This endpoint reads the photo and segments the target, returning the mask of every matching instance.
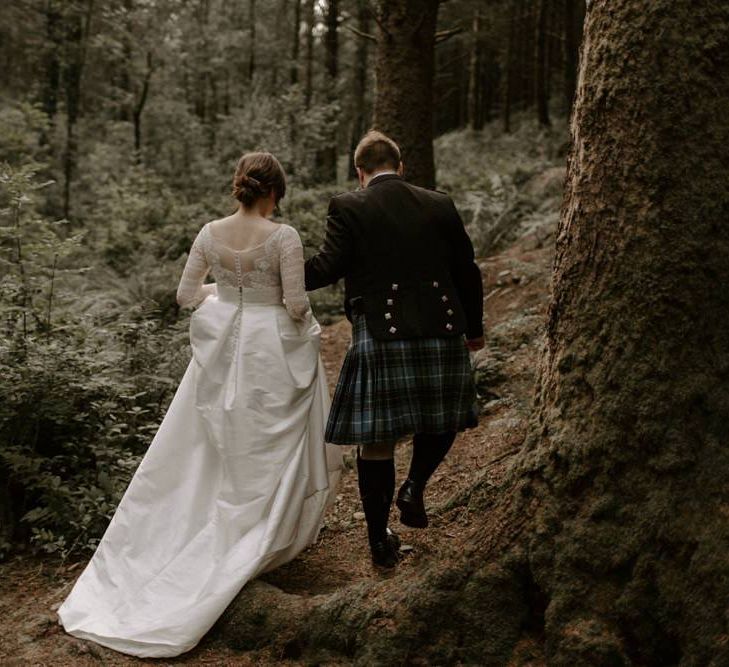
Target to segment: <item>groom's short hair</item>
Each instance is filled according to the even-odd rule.
[[[398,169],[401,159],[400,150],[396,142],[377,130],[369,130],[360,141],[355,151],[354,158],[355,166],[362,169],[366,173],[371,173],[380,168],[389,167],[394,170]]]

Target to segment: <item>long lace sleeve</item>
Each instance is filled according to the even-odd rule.
[[[310,304],[305,290],[303,246],[299,234],[294,228],[286,226],[281,235],[280,258],[280,269],[282,289],[286,308],[293,319],[303,320],[310,311]]]
[[[204,280],[210,271],[210,267],[204,254],[202,242],[203,229],[199,232],[192,245],[177,290],[177,302],[182,307],[195,307],[209,295],[217,293],[215,284],[204,284]]]

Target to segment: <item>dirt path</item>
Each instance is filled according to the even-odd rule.
[[[377,574],[370,565],[351,451],[346,456],[346,466],[336,503],[329,513],[318,542],[292,562],[262,578],[289,593],[312,596],[367,580],[390,576],[404,576],[434,559],[447,564],[471,538],[475,524],[466,493],[476,478],[499,479],[524,436],[541,340],[540,334],[547,303],[548,283],[552,257],[551,244],[543,232],[524,238],[507,252],[481,261],[486,287],[487,348],[482,355],[484,381],[480,390],[487,400],[478,427],[461,435],[429,486],[426,501],[432,512],[432,527],[421,532],[400,525],[394,510],[391,521],[404,543],[412,547],[395,574]],[[236,653],[222,645],[214,630],[193,651],[175,660],[137,660],[68,636],[58,627],[54,612],[83,568],[84,562],[60,564],[56,560],[32,558],[0,564],[0,618],[4,627],[0,639],[0,665],[159,665],[172,664],[259,665],[282,664],[280,657],[268,649],[245,654]],[[349,341],[350,329],[345,320],[323,329],[323,357],[331,387],[334,383]],[[409,445],[397,450],[398,481],[404,479],[409,461]],[[483,526],[484,518],[478,516],[478,525]]]

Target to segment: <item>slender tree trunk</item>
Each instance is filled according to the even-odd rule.
[[[281,52],[285,51],[285,47],[283,43],[286,39],[282,39],[282,31],[287,25],[289,13],[289,0],[281,0],[279,7],[279,15],[283,20],[276,21],[274,31],[274,39],[276,46]],[[271,64],[271,85],[273,89],[277,89],[279,83],[280,59],[276,57]]]
[[[132,0],[124,0],[123,4],[124,12],[124,20],[122,24],[121,47],[123,56],[112,76],[122,92],[122,99],[118,109],[118,119],[126,122],[132,121],[132,102],[133,92],[132,75],[130,71],[134,54],[133,53],[132,37],[134,29],[133,20],[134,5]]]
[[[353,179],[357,178],[356,170],[354,166],[354,152],[358,143],[366,131],[369,115],[366,106],[366,92],[368,84],[369,41],[361,38],[357,45],[354,68],[352,97],[353,115],[350,139],[350,152],[349,177]],[[358,0],[357,7],[357,29],[364,34],[370,34],[370,14],[367,4],[367,0]]]
[[[337,101],[338,67],[338,59],[339,53],[338,40],[339,7],[338,0],[328,0],[326,19],[327,30],[325,36],[325,66],[327,81],[327,101],[331,103]],[[320,156],[320,179],[326,182],[337,181],[337,155],[338,123],[336,119],[331,128],[330,145],[324,148]]]
[[[504,132],[509,133],[511,130],[511,116],[514,93],[515,70],[516,38],[516,33],[517,17],[516,6],[517,0],[509,0],[509,30],[505,56],[504,59],[504,75],[502,79],[502,92],[503,97],[502,108],[502,119]]]
[[[256,64],[256,0],[249,0],[249,10],[248,14],[249,28],[249,51],[248,74],[248,81],[252,83],[254,75]]]
[[[90,30],[90,25],[94,7],[94,0],[87,0],[84,15],[76,8],[68,17],[66,41],[67,55],[63,75],[66,109],[66,137],[63,161],[64,184],[63,189],[63,212],[64,218],[69,219],[71,214],[71,193],[74,174],[77,150],[77,139],[75,130],[80,112],[82,88],[82,79]]]
[[[501,78],[503,75],[503,69],[499,67],[497,53],[492,48],[485,48],[482,60],[482,79],[480,84],[482,92],[480,110],[477,127],[481,129],[484,125],[492,120],[492,111],[498,107],[501,82]]]
[[[290,81],[292,85],[297,84],[299,79],[299,65],[298,63],[300,51],[301,8],[301,0],[294,0],[293,35],[291,53],[291,58]]]
[[[50,143],[58,107],[58,101],[61,76],[62,28],[63,18],[60,10],[55,0],[46,0],[44,12],[45,16],[45,30],[46,38],[44,64],[44,82],[40,95],[40,102],[43,110],[50,120],[48,131],[44,129],[39,138],[39,145],[45,145]]]
[[[480,112],[482,72],[481,59],[480,26],[480,16],[478,8],[474,13],[472,25],[472,41],[470,50],[469,67],[468,97],[467,108],[468,112],[467,117],[467,124],[472,129],[480,129],[480,118],[482,117]]]
[[[134,124],[134,141],[135,153],[137,162],[142,162],[141,149],[142,144],[141,133],[141,118],[147,101],[150,83],[153,70],[153,56],[151,51],[148,51],[146,59],[147,63],[147,68],[137,102],[134,108],[133,118]]]
[[[549,109],[549,101],[547,85],[547,31],[549,8],[549,0],[538,0],[536,25],[535,54],[535,75],[537,115],[540,125],[550,126]]]
[[[315,21],[314,0],[305,0],[304,8],[305,12],[306,35],[305,70],[305,88],[304,92],[305,108],[309,109],[311,104],[313,92],[313,69],[314,25]]]
[[[47,0],[45,7],[45,16],[46,32],[45,81],[41,100],[43,109],[51,120],[55,117],[58,107],[58,101],[61,67],[60,57],[62,38],[62,16],[55,0]]]
[[[522,103],[521,108],[525,110],[533,108],[536,103],[535,92],[535,62],[534,55],[536,47],[536,21],[537,15],[535,3],[542,0],[521,0],[521,33],[523,37],[519,63],[521,96]]]
[[[201,46],[193,62],[193,70],[192,75],[194,79],[192,93],[194,97],[194,106],[196,115],[205,124],[209,116],[208,91],[209,65],[210,62],[208,36],[209,24],[209,0],[200,0],[196,7],[196,12],[201,31]]]
[[[327,7],[326,23],[327,29],[325,38],[326,60],[326,70],[331,82],[336,82],[338,74],[338,37],[339,5],[338,0],[328,0]]]
[[[397,141],[401,147],[407,178],[412,183],[431,188],[435,186],[435,171],[433,151],[433,91],[435,32],[439,0],[387,0],[379,2],[377,17],[376,93],[374,111],[374,125]]]

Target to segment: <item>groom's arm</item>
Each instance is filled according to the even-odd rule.
[[[471,240],[466,231],[462,220],[452,200],[448,197],[448,216],[451,241],[451,272],[457,292],[465,313],[467,324],[466,339],[480,343],[484,335],[483,326],[483,286],[481,270],[475,260],[474,249]]]
[[[331,199],[329,205],[327,216],[325,239],[318,253],[305,262],[305,278],[306,288],[309,292],[334,283],[344,276],[349,265],[352,254],[352,237],[349,229],[345,222],[340,208],[335,199]]]

